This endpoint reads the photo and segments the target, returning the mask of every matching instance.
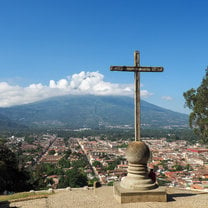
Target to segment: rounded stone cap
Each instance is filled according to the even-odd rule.
[[[142,164],[147,164],[147,162],[150,156],[150,152],[149,148],[144,142],[140,141],[136,141],[129,143],[129,144],[126,151],[126,156],[129,163]]]

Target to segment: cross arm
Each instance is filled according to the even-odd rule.
[[[135,66],[111,66],[110,69],[112,71],[121,71],[136,72],[161,72],[165,69],[162,67],[149,67],[141,66],[135,67],[137,66],[133,67]]]

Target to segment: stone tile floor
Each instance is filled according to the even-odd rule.
[[[77,189],[71,191],[67,190],[56,190],[55,194],[51,195],[47,198],[31,200],[18,202],[14,202],[9,204],[0,205],[1,208],[62,208],[208,208],[208,193],[205,193],[193,191],[182,190],[171,188],[167,188],[168,198],[168,202],[145,202],[126,204],[120,204],[114,199],[113,192],[113,187],[102,187],[95,190]]]

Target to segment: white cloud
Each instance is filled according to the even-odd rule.
[[[36,84],[32,84],[26,87],[16,86],[9,85],[7,82],[0,82],[0,107],[5,107],[30,103],[51,97],[72,94],[82,94],[105,95],[120,95],[133,96],[134,89],[133,84],[121,84],[106,82],[104,80],[104,75],[98,72],[85,72],[83,71],[79,73],[69,76],[65,79],[61,79],[57,81],[51,80],[49,81],[49,85],[44,85],[40,83]],[[153,94],[145,90],[141,90],[141,97],[146,98]]]
[[[163,96],[161,97],[163,100],[170,101],[174,99],[170,96]]]
[[[153,93],[151,93],[146,90],[141,90],[140,95],[141,93],[141,97],[146,98],[147,98],[153,95]]]

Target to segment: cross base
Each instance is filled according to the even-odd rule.
[[[115,182],[114,185],[113,190],[114,188],[114,196],[117,201],[122,204],[123,203],[127,203],[146,202],[167,202],[167,197],[166,188],[164,187],[159,187],[155,189],[142,191],[134,190],[130,189],[126,189],[120,186],[120,182]]]
[[[158,185],[152,181],[150,177],[148,175],[147,168],[146,164],[135,164],[129,163],[128,166],[128,172],[127,176],[123,178],[124,179],[120,182],[120,186],[125,189],[131,189],[139,191],[143,191],[155,189],[159,186]]]

